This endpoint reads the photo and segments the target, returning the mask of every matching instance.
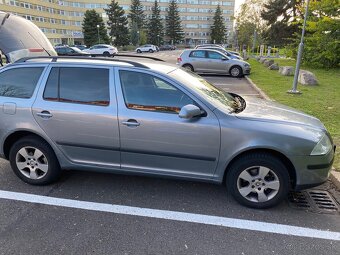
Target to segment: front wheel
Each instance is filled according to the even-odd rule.
[[[226,183],[228,190],[239,203],[248,207],[260,209],[272,207],[283,201],[289,190],[289,175],[287,169],[280,159],[268,153],[254,153],[245,155],[234,162],[228,170]]]
[[[230,75],[233,77],[242,77],[243,75],[242,68],[238,66],[234,66],[232,67],[231,67],[230,71]]]
[[[152,53],[155,51],[151,49],[150,48],[149,52]]]
[[[57,180],[61,173],[59,163],[52,148],[44,141],[36,137],[32,136],[28,136],[23,138],[19,140],[11,147],[9,157],[10,163],[13,170],[16,175],[25,182],[30,184],[37,185],[44,185],[49,184]]]

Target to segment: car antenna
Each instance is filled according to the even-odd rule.
[[[30,32],[27,33],[36,41],[36,43],[49,55],[47,56],[51,56],[51,55],[38,41],[32,36]]]

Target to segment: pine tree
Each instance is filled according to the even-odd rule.
[[[304,0],[271,0],[266,4],[264,5],[264,9],[261,14],[261,17],[267,22],[268,28],[265,33],[266,40],[269,44],[279,46],[283,46],[293,41],[294,34],[299,31],[298,20],[301,20],[302,16],[301,10],[304,8],[302,7]]]
[[[130,11],[128,15],[128,17],[130,20],[130,24],[136,24],[138,28],[138,32],[139,31],[145,26],[145,21],[146,17],[143,10],[143,6],[140,2],[140,0],[131,0]]]
[[[131,24],[130,35],[131,39],[131,43],[136,46],[137,45],[140,43],[140,30],[139,32],[138,27],[136,23],[135,22]]]
[[[160,14],[160,8],[158,4],[157,0],[155,0],[154,6],[152,8],[152,16],[148,24],[148,42],[152,44],[159,45],[163,43],[164,31],[163,32],[164,28],[162,22],[162,20]]]
[[[102,43],[106,43],[106,44],[110,43],[110,40],[107,34],[107,30],[106,28],[103,20],[99,13],[98,13],[94,10],[87,10],[85,13],[82,26],[82,30],[84,35],[84,42],[87,46],[91,46],[95,44]],[[99,32],[98,34],[98,30],[97,25],[99,25]]]
[[[177,43],[181,42],[184,38],[183,33],[184,35],[183,29],[181,24],[181,20],[179,15],[178,6],[176,2],[176,0],[171,0],[171,3],[170,1],[166,20],[166,34],[172,42],[176,44]]]
[[[114,45],[121,46],[128,45],[130,41],[128,26],[128,21],[124,11],[115,0],[111,0],[113,1],[109,4],[107,9],[104,9],[108,17],[108,21],[107,22],[109,30],[110,35],[114,40]]]
[[[213,18],[213,24],[211,27],[211,39],[212,43],[221,44],[225,42],[226,36],[226,32],[227,32],[222,12],[220,5],[218,5],[216,9],[215,14]]]

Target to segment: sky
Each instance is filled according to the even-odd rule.
[[[239,7],[244,1],[245,0],[235,0],[235,13]]]

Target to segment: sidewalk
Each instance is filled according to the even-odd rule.
[[[330,179],[337,188],[338,189],[340,190],[340,172],[336,172],[334,168],[333,168],[330,173]],[[268,100],[272,100],[258,87],[257,86],[248,76],[245,76],[245,77],[251,85],[258,93],[261,98]]]

